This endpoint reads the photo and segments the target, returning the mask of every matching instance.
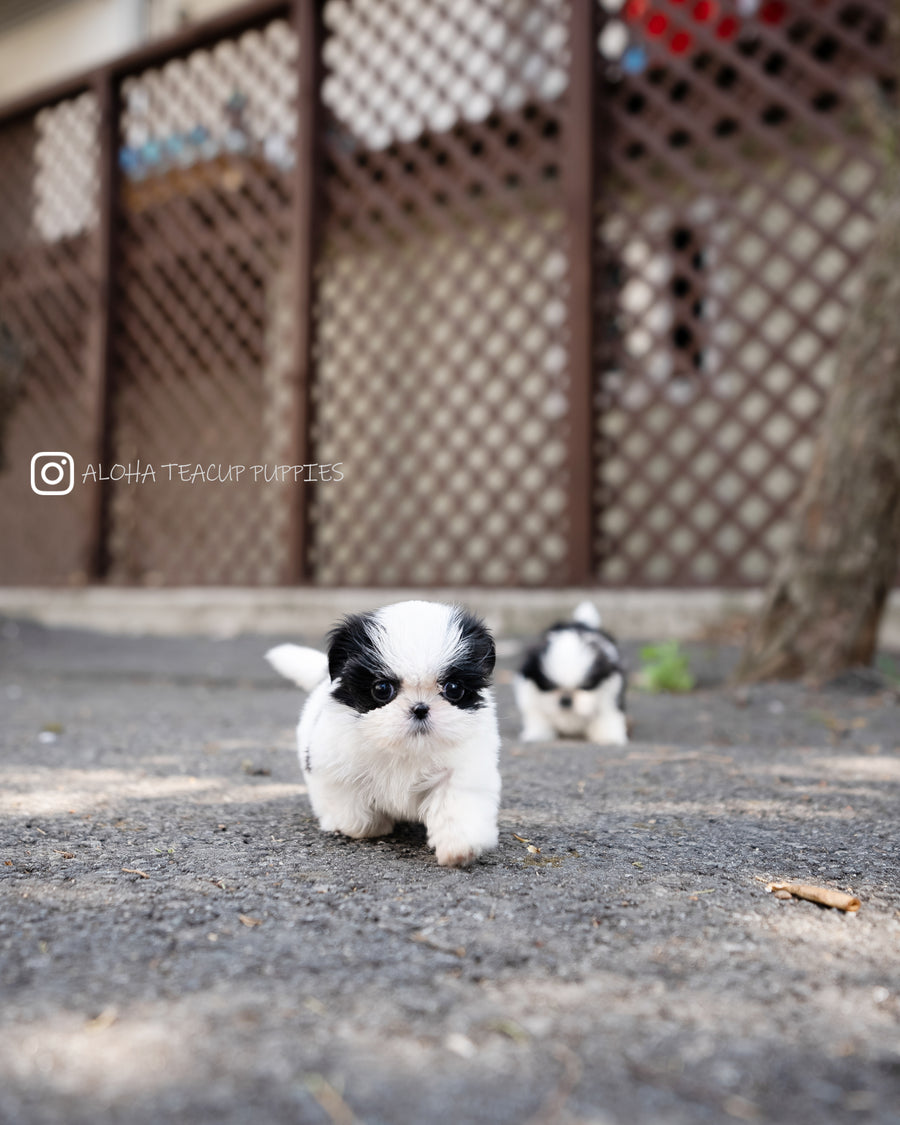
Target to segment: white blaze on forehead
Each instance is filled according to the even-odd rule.
[[[548,679],[561,688],[575,690],[581,686],[597,657],[601,652],[610,663],[618,663],[618,653],[614,645],[601,636],[592,636],[589,644],[576,629],[563,629],[550,633],[548,640],[548,647],[542,659],[543,670]]]
[[[426,678],[435,678],[447,669],[459,654],[462,639],[458,609],[443,604],[421,601],[408,601],[381,608],[375,614],[375,619],[381,627],[377,642],[386,664],[397,677],[405,681],[420,681]]]
[[[593,664],[596,654],[593,649],[584,644],[576,630],[566,629],[550,634],[548,647],[542,659],[543,670],[548,679],[561,688],[574,690],[581,684]]]

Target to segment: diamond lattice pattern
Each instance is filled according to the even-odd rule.
[[[67,493],[70,477],[90,458],[95,434],[95,404],[90,376],[97,339],[90,334],[91,313],[97,293],[97,196],[98,118],[96,98],[90,92],[24,116],[0,129],[0,419],[7,416],[1,441],[5,457],[0,469],[0,581],[11,584],[49,585],[85,582],[91,553],[89,494],[76,486]],[[55,495],[38,496],[31,490],[32,470],[36,488]]]
[[[803,478],[840,338],[872,231],[877,167],[846,86],[848,74],[887,72],[882,5],[833,2],[814,5],[651,4],[638,8],[605,3],[611,15],[600,39],[604,137],[612,141],[606,154],[597,231],[599,314],[596,508],[598,575],[606,583],[662,585],[750,584],[766,581],[785,538],[792,502]]]
[[[455,0],[423,5],[407,0],[378,0],[368,3],[331,2],[325,6],[326,238],[318,279],[314,449],[320,462],[342,462],[343,482],[315,492],[312,525],[312,572],[323,583],[551,583],[565,578],[568,405],[567,247],[560,192],[560,144],[566,124],[567,5],[557,0],[497,5]]]
[[[109,555],[111,580],[152,584],[269,583],[283,581],[289,561],[289,509],[297,485],[274,477],[275,466],[290,464],[294,291],[290,269],[292,168],[296,126],[296,39],[285,22],[277,22],[127,79],[123,85],[122,141],[125,170],[122,187],[112,406],[113,462],[137,469],[152,464],[158,479],[111,484]]]

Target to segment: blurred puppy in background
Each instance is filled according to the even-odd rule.
[[[538,644],[529,651],[514,681],[515,698],[523,721],[521,736],[526,741],[548,740],[556,738],[581,738],[602,744],[624,744],[628,741],[625,711],[626,669],[615,640],[601,628],[600,614],[591,602],[583,602],[576,608],[570,621],[555,624],[545,631]]]

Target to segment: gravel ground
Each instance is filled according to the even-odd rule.
[[[632,691],[633,742],[625,750],[573,743],[520,745],[509,683],[518,643],[504,637],[497,681],[504,742],[500,849],[467,871],[440,869],[416,826],[380,841],[354,842],[318,831],[304,795],[292,738],[302,695],[271,673],[260,657],[271,641],[110,637],[0,622],[0,1121],[12,1123],[372,1123],[685,1123],[746,1121],[804,1123],[900,1121],[900,705],[888,679],[860,674],[820,692],[782,683],[736,692],[725,683],[736,654],[729,646],[687,645],[701,686],[678,698]],[[853,890],[863,902],[856,915],[767,894],[766,881],[782,879]]]

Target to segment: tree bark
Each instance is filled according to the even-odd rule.
[[[872,664],[881,617],[900,564],[900,109],[897,104],[898,66],[890,110],[880,112],[876,87],[859,101],[883,160],[882,209],[864,271],[862,291],[840,342],[835,379],[809,472],[799,498],[788,547],[771,583],[762,612],[749,633],[737,678],[745,681],[780,678],[825,681],[850,668]],[[900,62],[900,0],[891,0],[888,10],[888,58]]]
[[[763,611],[751,630],[738,673],[739,680],[803,678],[820,683],[849,668],[872,663],[886,598],[897,576],[900,557],[900,186],[896,161],[889,156],[885,203],[865,271],[861,295],[842,339],[835,379],[811,467],[797,506],[789,545],[767,594]]]

